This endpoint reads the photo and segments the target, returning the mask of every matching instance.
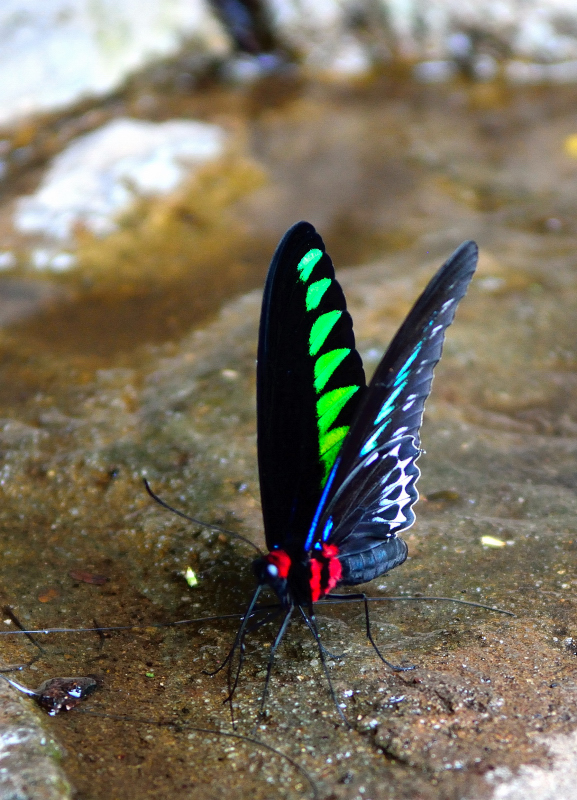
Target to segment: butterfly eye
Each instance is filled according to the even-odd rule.
[[[278,568],[273,564],[269,564],[267,568],[267,570],[268,574],[272,577],[277,577],[279,573]]]

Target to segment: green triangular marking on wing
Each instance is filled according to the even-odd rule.
[[[337,457],[343,442],[349,430],[349,426],[342,426],[331,430],[320,437],[320,458],[324,468],[324,475],[322,485],[324,485]]]
[[[348,401],[359,389],[359,385],[353,385],[335,389],[322,395],[317,402],[317,412],[319,436],[326,434],[326,433]]]
[[[334,372],[337,368],[350,352],[350,348],[341,348],[332,350],[318,358],[315,363],[314,370],[314,385],[315,391],[319,394],[324,388]]]
[[[332,282],[330,278],[324,278],[313,283],[308,287],[306,297],[306,309],[309,311],[316,309],[321,302],[322,298]]]
[[[334,448],[336,444],[344,438],[349,429],[349,426],[340,426],[340,427],[330,430],[325,434],[320,437],[320,449],[321,457],[325,457],[328,452]]]
[[[302,258],[297,266],[300,280],[306,283],[308,280],[315,266],[322,257],[324,253],[318,249],[311,249]]]
[[[319,351],[323,345],[331,331],[343,313],[339,310],[334,310],[321,315],[312,326],[309,337],[309,354],[314,357]]]

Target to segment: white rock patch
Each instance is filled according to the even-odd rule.
[[[577,773],[577,731],[567,735],[559,735],[547,738],[543,737],[540,741],[549,747],[553,762],[550,768],[544,768],[531,765],[522,766],[516,776],[511,778],[511,772],[505,768],[495,770],[496,775],[487,772],[486,778],[489,783],[493,783],[502,778],[507,779],[496,787],[492,800],[574,800],[576,795]]]
[[[115,218],[138,197],[167,194],[177,187],[193,168],[218,157],[224,152],[225,132],[218,126],[200,122],[173,120],[160,124],[120,117],[99,129],[75,140],[55,158],[36,193],[19,200],[14,220],[16,228],[23,233],[41,233],[63,241],[72,235],[75,225],[82,224],[97,235],[105,235],[117,229]]]
[[[193,41],[196,54],[223,58],[230,50],[230,41],[206,0],[64,0],[0,0],[0,124],[8,124],[27,114],[61,108],[88,96],[101,96],[115,90],[132,73],[159,59],[177,54],[185,40]]]

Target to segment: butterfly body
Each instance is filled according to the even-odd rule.
[[[261,591],[267,586],[278,596],[282,621],[271,647],[261,705],[263,711],[274,657],[295,609],[299,612],[318,644],[320,658],[338,712],[346,723],[332,686],[313,610],[314,604],[340,586],[356,586],[377,578],[405,561],[408,547],[398,534],[415,522],[412,507],[419,497],[415,485],[420,473],[416,461],[421,453],[419,435],[425,401],[431,389],[433,370],[440,357],[445,333],[476,268],[477,248],[473,242],[464,242],[438,271],[415,304],[386,351],[370,383],[366,384],[362,361],[356,349],[351,318],[323,241],[310,223],[299,222],[286,232],[273,257],[265,285],[260,323],[257,368],[257,439],[262,511],[268,553],[252,562],[257,586],[225,663],[229,665],[229,701],[233,699],[242,666],[246,632],[263,624],[252,620]],[[372,636],[366,594],[348,594],[345,598],[364,600],[366,634],[380,659],[395,671],[413,668],[394,666],[382,656]],[[232,681],[232,661],[238,648],[239,654],[236,676]]]
[[[366,385],[361,359],[355,348],[351,317],[322,240],[310,223],[300,222],[284,235],[272,260],[265,287],[260,325],[257,376],[257,414],[259,469],[266,540],[270,552],[253,565],[259,586],[271,586],[285,609],[308,607],[339,586],[364,584],[399,565],[407,558],[407,546],[396,534],[414,523],[413,505],[419,497],[415,485],[418,478],[419,434],[425,400],[429,393],[435,364],[440,358],[445,332],[475,270],[477,249],[473,242],[463,244],[430,282],[385,353],[370,384]]]

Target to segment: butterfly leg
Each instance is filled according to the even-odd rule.
[[[305,620],[318,646],[320,658],[322,666],[336,710],[346,726],[350,728],[352,727],[347,719],[338,702],[328,669],[325,656],[325,650],[320,641],[320,635],[316,623],[316,619],[312,608],[309,609],[309,616],[307,617],[301,605],[299,609]]]
[[[227,675],[229,694],[222,703],[230,702],[232,711],[232,701],[237,688],[244,661],[245,651],[245,639],[247,634],[253,632],[277,617],[281,610],[279,606],[275,611],[268,614],[266,618],[257,622],[251,626],[247,626],[238,644],[239,656],[234,682],[231,685],[232,667],[232,657],[229,662],[229,667]]]
[[[345,654],[344,653],[339,655],[334,654],[327,650],[319,639],[317,643],[322,650],[325,655],[329,658],[336,660],[340,660],[344,658]],[[300,612],[302,616],[305,623],[315,638],[315,630],[312,625],[301,606],[298,606]]]
[[[261,627],[275,619],[281,611],[281,607],[279,605],[275,610],[270,612],[265,618],[258,621],[251,625],[246,626],[240,642],[235,638],[233,645],[227,656],[220,666],[215,670],[211,672],[204,670],[202,673],[211,676],[218,674],[231,660],[236,650],[244,640],[247,634],[255,632]]]
[[[336,599],[357,600],[361,600],[364,604],[366,628],[366,634],[377,655],[383,663],[395,672],[400,672],[409,671],[415,669],[416,665],[406,666],[394,665],[386,659],[381,653],[372,635],[371,628],[368,601],[368,599],[365,593],[356,593],[343,595],[332,594],[329,596]]]
[[[233,699],[238,683],[244,659],[245,648],[244,641],[255,606],[262,589],[260,584],[256,589],[238,630],[234,641],[232,647],[223,663],[214,671],[208,674],[212,676],[220,672],[228,662],[227,676],[228,694],[223,703],[229,703],[231,718],[231,723],[234,729],[236,727],[234,714]],[[232,674],[234,653],[239,649],[239,658],[236,672],[234,682],[232,682]]]
[[[262,717],[264,711],[271,675],[275,655],[289,624],[294,609],[294,605],[288,609],[285,615],[272,645],[267,666],[267,670],[258,716]]]
[[[233,644],[227,656],[217,669],[213,671],[203,670],[202,673],[212,677],[219,673],[232,659],[236,650],[244,636],[247,627],[262,588],[262,586],[257,586],[250,603],[235,637]]]

